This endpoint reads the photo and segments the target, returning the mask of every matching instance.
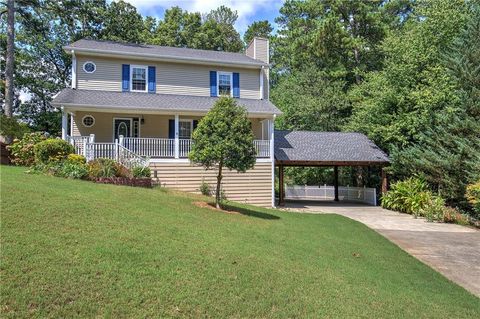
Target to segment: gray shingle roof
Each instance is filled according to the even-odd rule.
[[[329,162],[375,162],[382,163],[389,162],[388,156],[370,140],[365,135],[358,133],[332,132],[298,131],[289,131],[275,130],[275,157],[277,161],[306,161]]]
[[[167,94],[156,94],[128,92],[117,92],[93,90],[82,90],[67,88],[61,91],[53,100],[52,104],[56,106],[75,106],[85,108],[92,108],[115,109],[154,111],[172,111],[199,112],[208,111],[213,105],[218,98],[214,97],[191,96]],[[239,105],[245,106],[248,112],[254,114],[264,114],[268,115],[281,113],[270,101],[266,100],[244,99],[235,99]]]
[[[238,64],[254,66],[267,66],[262,62],[249,57],[242,53],[236,53],[219,51],[191,49],[187,48],[171,47],[152,45],[127,43],[82,39],[64,47],[68,51],[73,50],[94,52],[93,51],[109,54],[134,55],[147,56],[160,59],[176,59],[209,62],[213,64]]]

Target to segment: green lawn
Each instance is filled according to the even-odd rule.
[[[303,215],[244,206],[244,214],[225,214],[191,205],[198,197],[178,194],[159,189],[142,189],[92,183],[24,173],[25,169],[1,166],[1,295],[0,314],[1,318],[36,317],[104,317],[119,318],[184,317],[287,318],[324,317],[443,318],[480,317],[480,300],[407,254],[373,231],[358,223],[337,215]]]

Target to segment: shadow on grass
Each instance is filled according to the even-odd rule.
[[[253,217],[264,219],[272,220],[276,220],[280,219],[280,217],[266,213],[254,210],[249,208],[233,206],[233,205],[224,204],[222,206],[224,210],[236,212],[243,215]]]

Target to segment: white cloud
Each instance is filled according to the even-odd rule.
[[[239,32],[244,33],[248,26],[254,19],[256,13],[261,10],[266,10],[278,12],[278,10],[282,4],[282,0],[124,0],[134,5],[138,9],[145,14],[155,16],[156,16],[159,8],[167,9],[174,6],[178,6],[187,11],[205,13],[222,5],[224,5],[234,10],[236,10],[239,16],[235,26]]]

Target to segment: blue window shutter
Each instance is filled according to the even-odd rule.
[[[169,139],[174,139],[175,137],[175,120],[171,120],[173,119],[169,120]]]
[[[151,93],[155,93],[156,91],[156,70],[155,66],[149,66],[148,69],[148,92]]]
[[[217,72],[215,71],[210,71],[210,94],[212,97],[216,97],[217,95]]]
[[[122,67],[122,91],[129,91],[130,77],[130,65],[128,64],[123,64]]]
[[[239,77],[239,73],[233,73],[233,97],[235,98],[239,98],[240,96],[240,92]]]
[[[198,120],[193,120],[193,130],[195,130],[196,129],[198,124]]]

